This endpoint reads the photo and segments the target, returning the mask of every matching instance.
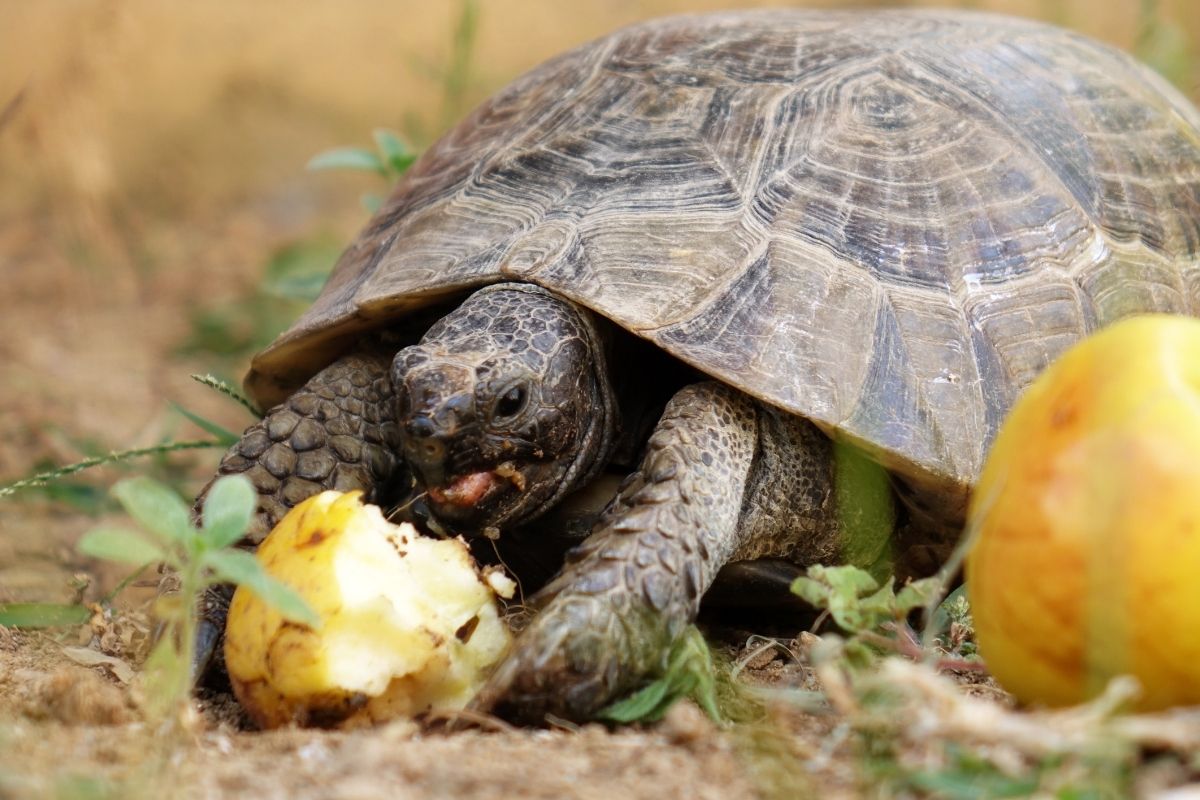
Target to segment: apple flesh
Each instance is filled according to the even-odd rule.
[[[390,525],[376,507],[361,504],[358,491],[346,494],[329,491],[305,500],[287,515],[258,547],[257,556],[268,573],[299,592],[322,620],[319,630],[287,621],[249,589],[239,586],[231,602],[225,638],[225,662],[237,698],[260,727],[271,728],[287,724],[352,727],[430,712],[462,708],[476,692],[490,668],[505,652],[512,636],[499,614],[497,596],[512,597],[514,583],[497,570],[479,571],[462,539],[439,540],[421,536],[409,525]]]

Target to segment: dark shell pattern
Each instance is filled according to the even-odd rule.
[[[1057,28],[1004,17],[946,12],[822,12],[775,11],[670,18],[630,27],[545,63],[498,93],[426,153],[342,259],[313,308],[256,359],[246,385],[260,400],[273,403],[330,360],[361,331],[476,286],[503,280],[530,281],[573,299],[711,375],[859,444],[914,485],[959,496],[978,475],[986,448],[1015,397],[1056,355],[1091,330],[1134,312],[1200,312],[1200,114],[1162,79],[1121,52]]]

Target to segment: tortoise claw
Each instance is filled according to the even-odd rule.
[[[211,685],[222,686],[224,678],[224,662],[222,649],[224,633],[224,626],[233,589],[233,585],[215,585],[207,589],[199,605],[190,669],[190,681],[192,686]],[[178,594],[178,581],[175,575],[168,575],[160,582],[159,597],[169,598]],[[152,642],[157,645],[170,629],[167,622],[157,622],[152,631]]]
[[[591,720],[610,702],[635,688],[653,672],[669,646],[660,618],[648,614],[622,615],[608,602],[612,596],[565,595],[557,596],[519,637],[514,647],[474,699],[470,709],[526,724],[542,724],[548,715],[577,722]]]

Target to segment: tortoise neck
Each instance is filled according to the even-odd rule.
[[[579,332],[587,350],[585,392],[588,398],[589,407],[582,420],[583,427],[574,461],[569,466],[556,492],[534,513],[529,514],[522,522],[532,520],[558,503],[562,498],[591,481],[609,462],[622,428],[610,360],[611,353],[610,325],[590,310],[540,287],[531,284],[505,283],[487,288],[496,291],[518,291],[528,294],[531,314],[538,307],[552,307],[573,316],[577,320]]]

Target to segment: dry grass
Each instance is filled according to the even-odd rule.
[[[361,0],[351,5],[330,0],[307,2],[218,0],[201,4],[163,3],[152,0],[65,0],[55,3],[6,3],[0,28],[0,105],[24,91],[25,99],[0,137],[0,213],[9,218],[34,211],[65,221],[86,236],[106,235],[126,217],[170,217],[173,224],[221,214],[231,203],[250,201],[305,205],[338,181],[334,178],[303,180],[296,169],[313,153],[335,143],[360,139],[377,124],[401,128],[424,138],[462,109],[443,109],[433,72],[446,56],[457,4],[388,0]],[[774,5],[723,0],[584,0],[568,4],[537,0],[483,0],[474,81],[466,98],[473,101],[550,55],[623,24],[659,14],[733,6]],[[1129,49],[1138,45],[1144,0],[1116,0],[1099,11],[1088,0],[979,0],[957,4],[1051,19]],[[1193,43],[1200,41],[1200,11],[1191,0],[1162,0],[1156,15]],[[1200,83],[1194,68],[1182,81],[1194,90]]]

